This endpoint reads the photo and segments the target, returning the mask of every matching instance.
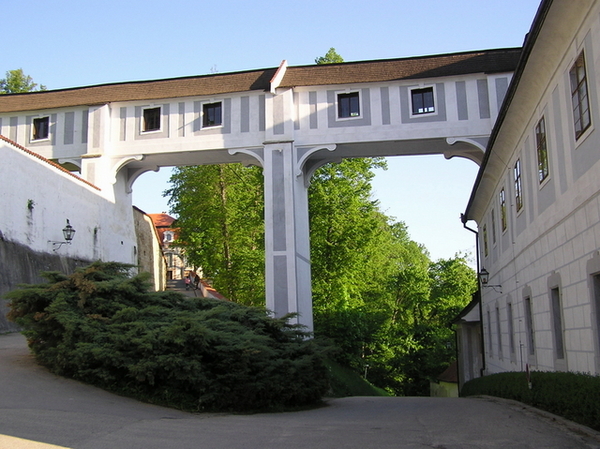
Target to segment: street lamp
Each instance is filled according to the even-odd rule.
[[[62,229],[64,240],[59,242],[55,241],[47,241],[53,244],[53,251],[57,251],[62,245],[68,244],[70,245],[76,231],[71,225],[68,218],[66,221],[66,226]]]
[[[488,285],[489,279],[489,273],[483,266],[481,270],[478,274],[481,285],[484,288],[493,288],[495,292],[496,291],[500,293],[502,293],[501,288],[502,290],[502,286],[498,284],[496,285]],[[496,288],[500,289],[501,290],[496,290]]]

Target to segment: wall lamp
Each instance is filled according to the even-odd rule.
[[[70,224],[69,219],[67,219],[65,228],[62,229],[64,240],[59,242],[55,241],[48,241],[53,244],[53,251],[57,251],[61,246],[66,244],[70,245],[76,231]]]
[[[481,271],[478,274],[482,288],[491,288],[495,291],[499,293],[502,293],[502,286],[498,284],[499,285],[492,285],[488,284],[489,280],[489,273],[486,269],[482,267]]]

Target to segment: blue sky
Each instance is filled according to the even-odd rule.
[[[539,0],[411,0],[373,0],[369,3],[353,0],[253,1],[157,0],[106,0],[99,2],[76,0],[57,0],[50,5],[47,1],[31,0],[26,3],[5,2],[2,6],[4,46],[0,60],[0,78],[8,70],[21,68],[38,83],[52,89],[125,81],[157,79],[206,74],[212,71],[229,72],[277,66],[285,58],[291,66],[311,64],[333,46],[346,61],[370,60],[521,46],[539,5]],[[374,183],[375,197],[380,199],[383,211],[407,223],[412,238],[427,247],[433,259],[452,257],[457,252],[474,251],[474,234],[463,229],[458,216],[464,211],[478,167],[468,160],[446,160],[441,156],[390,158],[388,172],[379,172]],[[161,195],[167,185],[170,169],[163,169],[157,173],[144,174],[134,185],[134,204],[149,213],[167,211],[166,199]]]

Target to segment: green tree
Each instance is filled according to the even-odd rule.
[[[47,88],[43,85],[38,86],[29,75],[25,75],[22,69],[8,70],[4,79],[0,79],[0,94],[23,93],[41,90],[42,91]]]
[[[315,58],[315,63],[319,65],[326,64],[339,63],[343,63],[344,59],[336,52],[335,48],[331,47],[324,56],[322,56]]]
[[[170,180],[171,186],[165,193],[170,198],[169,202],[172,213],[178,216],[177,225],[180,229],[179,242],[185,249],[189,262],[202,270],[204,277],[212,280],[214,287],[231,300],[248,305],[264,305],[264,227],[263,220],[264,212],[262,171],[255,167],[246,168],[238,164],[221,165],[188,167],[180,167],[175,170]]]

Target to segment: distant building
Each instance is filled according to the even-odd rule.
[[[189,269],[187,263],[183,250],[174,243],[178,236],[178,232],[176,227],[174,227],[175,218],[172,217],[165,213],[160,213],[156,214],[148,214],[154,225],[158,233],[159,239],[166,262],[167,269],[166,274],[167,280],[176,279],[183,279]]]

